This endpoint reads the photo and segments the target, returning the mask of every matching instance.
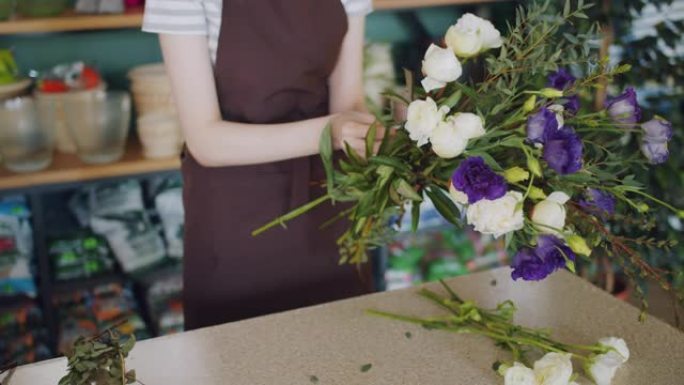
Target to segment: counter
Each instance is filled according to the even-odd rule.
[[[146,385],[217,385],[298,384],[447,385],[481,385],[504,384],[490,367],[498,359],[510,359],[509,354],[500,350],[484,337],[425,330],[417,326],[366,315],[364,309],[375,309],[420,316],[440,315],[444,312],[415,294],[415,289],[369,295],[362,297],[140,342],[132,352],[127,366],[136,370],[139,379]],[[510,298],[520,307],[516,321],[527,326],[551,328],[558,339],[579,344],[592,344],[600,337],[616,335],[627,340],[632,353],[630,360],[617,374],[614,385],[682,385],[684,381],[684,333],[650,316],[643,324],[638,322],[638,309],[609,295],[568,272],[559,272],[540,283],[512,282],[508,267],[453,279],[448,282],[464,299],[471,299],[484,306],[490,307]],[[18,368],[10,385],[55,385],[66,370],[66,359],[57,359]],[[360,369],[368,363],[373,366],[365,372]],[[439,291],[438,285],[428,285]]]

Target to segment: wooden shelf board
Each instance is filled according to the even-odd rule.
[[[102,165],[88,165],[84,163],[75,155],[55,153],[53,161],[49,168],[41,171],[30,173],[13,173],[3,168],[0,172],[0,190],[21,189],[44,185],[79,182],[116,177],[177,170],[180,166],[180,161],[177,157],[161,159],[147,159],[143,157],[141,145],[136,142],[132,142],[127,145],[127,150],[122,159],[114,163]]]
[[[379,10],[386,10],[408,8],[430,7],[435,6],[458,5],[467,5],[496,2],[501,0],[374,0],[374,9]]]
[[[7,21],[0,22],[0,35],[31,33],[41,33],[75,31],[132,28],[141,28],[143,17],[143,8],[133,8],[122,14],[106,14],[100,15],[78,14],[70,11],[60,16],[41,18],[18,18]],[[466,4],[492,3],[500,0],[374,0],[374,6],[376,10],[388,10],[397,9]]]
[[[61,16],[40,18],[23,18],[19,17],[8,21],[0,22],[0,34],[40,33],[69,31],[90,30],[115,29],[120,28],[138,28],[142,26],[143,13],[142,8],[128,10],[122,14],[98,14],[94,15],[86,14],[78,14],[70,11]]]

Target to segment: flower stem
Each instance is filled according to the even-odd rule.
[[[280,225],[284,227],[285,223],[298,217],[310,211],[320,205],[332,199],[331,194],[327,194],[322,196],[317,199],[306,204],[282,216],[277,218],[269,223],[257,229],[252,232],[252,236],[257,236],[276,226]]]

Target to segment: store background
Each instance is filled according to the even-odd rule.
[[[92,174],[84,171],[86,182],[78,175],[54,183],[47,171],[16,185],[17,175],[0,170],[0,363],[16,361],[24,363],[56,356],[79,335],[89,335],[125,320],[120,328],[144,338],[182,331],[181,273],[182,255],[178,251],[183,217],[179,209],[181,188],[175,160],[146,161],[139,156],[127,162],[152,165],[148,167],[127,167],[112,177],[105,171]],[[426,207],[422,210],[421,227],[417,234],[400,234],[388,247],[373,253],[379,290],[402,288],[422,281],[450,277],[509,263],[501,242],[447,227],[436,212]],[[156,36],[131,29],[17,34],[0,31],[0,49],[11,48],[22,74],[49,69],[57,64],[83,61],[99,69],[110,90],[130,90],[129,71],[138,66],[162,61]],[[491,18],[500,26],[513,14],[515,2],[504,1],[494,4],[451,6],[377,11],[368,18],[367,87],[371,98],[384,88],[401,82],[401,68],[418,69],[424,49],[464,12],[470,11]],[[682,77],[675,76],[684,55],[681,33],[674,36],[674,47],[662,59],[666,67],[640,73],[640,86],[648,106],[673,119],[677,128],[682,126]],[[675,0],[671,8],[662,11],[648,6],[633,24],[617,5],[612,10],[617,44],[610,51],[614,61],[640,54],[639,40],[648,40],[658,26],[684,19],[684,0]],[[655,175],[647,175],[654,189],[667,192],[672,200],[682,206],[684,179],[682,152],[673,151],[673,159]],[[645,287],[651,298],[651,312],[672,322],[672,312],[666,298],[655,288]],[[652,254],[653,262],[682,271],[682,248],[663,254]],[[675,219],[664,215],[654,231],[680,238],[683,225]],[[600,264],[584,267],[583,273],[599,285],[605,286]],[[634,288],[616,288],[616,295],[631,298]],[[137,141],[135,114],[129,138]],[[67,167],[93,170],[71,160]],[[681,145],[681,128],[674,146]]]

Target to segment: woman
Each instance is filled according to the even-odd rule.
[[[289,210],[322,194],[321,186],[312,182],[324,180],[324,173],[317,152],[322,129],[328,124],[332,125],[334,147],[342,150],[345,142],[360,154],[364,154],[364,138],[374,118],[364,111],[362,85],[362,56],[365,16],[371,10],[371,0],[147,0],[143,30],[160,34],[160,40],[187,146],[182,166],[186,215],[184,287],[186,328],[192,329],[349,297],[366,292],[370,282],[363,280],[354,268],[338,266],[335,240],[340,229],[319,230],[319,226],[340,211],[331,206],[320,209],[289,224],[287,230],[277,229],[255,238],[250,235],[251,231]]]

